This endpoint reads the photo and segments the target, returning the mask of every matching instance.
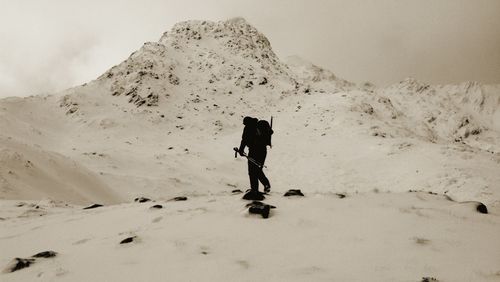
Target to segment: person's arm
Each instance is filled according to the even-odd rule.
[[[242,136],[242,139],[239,147],[239,151],[238,151],[241,157],[244,153],[244,150],[247,145],[248,147],[248,128],[249,127],[245,126]]]

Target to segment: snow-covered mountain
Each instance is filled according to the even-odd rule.
[[[285,97],[295,95],[303,90],[296,75],[276,57],[267,38],[240,17],[222,22],[190,21],[177,24],[157,42],[145,44],[122,63],[112,68],[94,81],[48,97],[13,98],[2,101],[2,137],[21,144],[64,155],[90,168],[108,185],[128,187],[115,189],[128,191],[134,186],[132,194],[140,194],[160,190],[172,191],[163,187],[172,185],[183,187],[178,183],[200,178],[205,184],[206,173],[192,173],[192,163],[212,162],[210,158],[202,155],[218,146],[217,139],[228,132],[235,133],[239,130],[242,116],[248,114],[261,116],[276,115],[277,104]],[[13,189],[4,188],[3,198],[19,198]],[[14,181],[8,174],[1,174],[5,188]],[[150,182],[150,175],[163,180]],[[58,198],[57,193],[46,196]],[[231,145],[239,138],[232,138]],[[232,147],[222,149],[230,152]],[[31,186],[35,191],[39,186]]]
[[[275,55],[267,38],[243,19],[237,18],[222,22],[194,21],[181,22],[163,35],[158,42],[146,43],[126,60],[106,72],[95,80],[52,96],[4,99],[1,103],[1,137],[3,141],[2,198],[18,198],[16,187],[41,188],[30,176],[14,178],[17,170],[9,159],[15,154],[28,159],[29,151],[36,150],[50,158],[52,154],[62,155],[69,161],[85,167],[105,189],[122,195],[121,201],[140,194],[155,195],[171,195],[179,192],[200,193],[224,188],[227,183],[246,189],[246,178],[243,164],[234,165],[231,148],[239,142],[242,116],[249,115],[265,118],[275,117],[275,146],[269,155],[270,172],[278,188],[297,186],[310,190],[345,191],[422,189],[443,192],[457,190],[458,184],[434,186],[435,175],[423,175],[421,181],[406,183],[407,177],[401,178],[400,164],[387,164],[389,171],[379,172],[391,181],[379,183],[369,178],[361,185],[355,183],[367,177],[361,170],[364,164],[379,166],[397,155],[413,152],[423,145],[426,150],[436,150],[443,166],[455,167],[458,163],[446,164],[453,157],[469,161],[465,154],[486,155],[492,170],[498,169],[499,152],[500,88],[471,82],[458,85],[430,86],[410,78],[385,89],[358,87],[330,72],[296,57],[288,58],[286,65]],[[454,181],[466,186],[475,178],[492,178],[483,184],[489,192],[500,180],[495,176],[482,176],[480,172]],[[483,200],[474,180],[469,189],[474,192],[466,198]],[[353,179],[344,180],[341,176],[346,169],[354,173]],[[312,178],[295,177],[305,170]],[[46,189],[42,189],[45,196],[59,198]],[[77,184],[78,189],[86,190],[88,185]],[[358,163],[355,155],[362,156],[363,161]],[[342,156],[352,149],[357,153]],[[448,174],[439,167],[440,174]],[[382,149],[373,151],[373,145]],[[398,169],[390,173],[393,165]]]
[[[73,232],[53,245],[68,252],[81,252],[79,245],[92,240],[87,228],[125,216],[137,218],[127,225],[128,220],[120,220],[121,232],[112,224],[97,233],[98,240],[81,255],[93,262],[91,252],[119,235],[141,233],[158,243],[159,237],[154,228],[131,227],[149,215],[130,203],[136,197],[145,196],[161,202],[179,195],[188,196],[198,208],[185,204],[176,214],[175,207],[168,208],[168,218],[208,240],[224,234],[203,233],[204,227],[189,229],[190,220],[214,220],[221,215],[224,223],[214,225],[222,229],[230,225],[242,226],[241,217],[230,214],[238,203],[231,194],[232,190],[249,188],[245,159],[234,157],[233,147],[239,144],[243,127],[242,118],[247,115],[268,119],[274,117],[273,148],[269,150],[266,171],[276,196],[289,189],[300,189],[312,197],[301,203],[275,199],[277,205],[286,209],[300,208],[289,213],[278,210],[285,220],[277,230],[265,229],[265,235],[278,234],[283,237],[309,226],[318,232],[310,234],[313,241],[329,242],[321,252],[337,246],[322,236],[336,225],[323,218],[333,203],[343,208],[335,211],[339,217],[352,215],[359,226],[371,226],[380,237],[388,230],[369,224],[347,211],[353,206],[365,212],[366,220],[380,221],[379,216],[390,216],[395,229],[408,213],[433,219],[431,228],[461,218],[469,219],[470,204],[459,205],[458,202],[482,201],[496,217],[481,219],[473,225],[488,234],[497,232],[500,201],[500,86],[468,82],[456,85],[429,85],[410,78],[386,88],[378,88],[368,83],[357,85],[338,77],[331,72],[297,57],[280,60],[273,51],[268,39],[243,19],[237,18],[225,21],[188,21],[177,24],[156,42],[147,42],[126,60],[110,69],[93,81],[52,95],[0,99],[0,197],[2,216],[12,232],[26,232],[15,224],[18,217],[26,217],[28,229],[37,223],[32,215],[46,215],[57,223],[57,228],[71,228]],[[67,222],[80,220],[80,214],[73,214],[75,205],[92,203],[117,204],[96,213],[80,227]],[[451,228],[460,231],[456,241],[464,244],[463,250],[473,247],[489,248],[479,235],[464,229],[458,223]],[[337,239],[354,248],[362,240],[369,249],[369,237],[345,231]],[[332,276],[316,276],[325,267],[308,266],[298,262],[302,270],[321,280]],[[360,198],[358,202],[335,203],[336,193]],[[377,278],[404,280],[384,270],[381,263]],[[185,236],[187,232],[172,235],[165,226],[159,232],[165,237]],[[382,248],[397,248],[405,244],[406,237],[395,246],[391,243],[376,245]],[[338,280],[372,277],[351,275],[341,272]],[[393,262],[408,268],[411,262],[392,257]],[[109,280],[126,279],[117,272],[110,272]],[[406,195],[409,190],[431,192],[431,194]],[[37,204],[17,204],[17,200],[42,201]],[[43,228],[38,234],[46,238],[52,231]],[[337,218],[347,230],[351,220]],[[73,278],[77,280],[89,280],[86,272]],[[243,269],[249,269],[246,261],[235,258]],[[445,271],[443,275],[449,278],[461,277],[460,272],[456,275]],[[438,242],[435,248],[446,248],[449,241]],[[494,253],[485,251],[483,259],[495,258]],[[422,225],[404,227],[417,233]],[[32,252],[33,244],[24,244],[26,253]],[[235,246],[245,242],[225,238]],[[16,276],[19,281],[36,273]],[[31,243],[30,235],[17,239]],[[264,245],[279,244],[278,237]],[[19,216],[16,204],[22,206],[23,214]],[[427,241],[417,236],[415,240],[425,245]],[[499,276],[490,268],[488,277]],[[300,243],[298,237],[290,239],[290,243]],[[474,237],[471,244],[462,235]],[[150,261],[161,261],[160,256],[153,256]],[[83,232],[90,238],[77,239]],[[57,269],[53,277],[65,274]],[[228,256],[219,256],[217,261],[224,261]],[[297,252],[316,251],[299,248]],[[9,247],[9,255],[16,251]],[[358,259],[365,255],[356,253]]]

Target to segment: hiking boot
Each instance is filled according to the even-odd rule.
[[[264,189],[264,193],[269,193],[271,190],[271,186],[265,186]]]

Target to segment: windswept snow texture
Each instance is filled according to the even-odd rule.
[[[379,88],[369,83],[356,85],[297,57],[281,61],[273,51],[267,38],[242,18],[219,22],[189,21],[177,24],[156,42],[148,42],[126,60],[91,82],[52,95],[1,99],[0,105],[0,220],[5,228],[0,235],[1,263],[6,266],[12,259],[49,249],[58,252],[60,256],[0,277],[15,280],[51,280],[62,277],[69,281],[98,280],[154,280],[193,281],[197,280],[352,281],[416,281],[433,276],[444,281],[492,281],[500,277],[498,240],[500,204],[500,86],[466,82],[456,85],[429,85],[410,78],[386,88]],[[249,188],[246,159],[235,158],[232,148],[239,145],[244,115],[267,119],[274,117],[273,147],[268,152],[266,173],[271,182],[273,194],[265,201],[277,206],[268,219],[249,217],[239,196],[230,195],[230,191]],[[300,189],[307,197],[292,199],[280,197],[288,189]],[[131,203],[141,196],[161,202],[163,209],[150,209],[153,203]],[[479,214],[474,209],[475,202],[484,202],[490,214]],[[186,202],[167,201],[178,196],[188,197]],[[81,209],[92,204],[105,205],[91,210]],[[119,241],[134,237],[130,243],[120,246]],[[207,271],[191,271],[193,266]],[[408,190],[430,192],[414,194]],[[348,196],[339,200],[336,193]],[[225,271],[215,272],[223,264]]]
[[[475,212],[472,204],[460,204],[426,193],[394,193],[349,195],[343,199],[328,193],[311,193],[299,198],[283,197],[275,193],[268,198],[277,206],[268,219],[248,213],[242,200],[226,191],[181,202],[162,202],[164,209],[152,210],[149,203],[133,203],[90,210],[76,210],[72,207],[62,207],[55,203],[39,203],[38,213],[45,213],[41,218],[31,206],[16,207],[13,201],[3,201],[0,210],[6,219],[0,240],[1,255],[0,266],[5,268],[14,257],[28,257],[34,253],[49,249],[56,251],[59,255],[13,273],[0,274],[2,281],[94,281],[154,281],[158,280],[181,281],[422,281],[422,277],[434,277],[442,281],[498,281],[500,275],[498,261],[500,218]]]

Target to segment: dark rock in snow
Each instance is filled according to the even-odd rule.
[[[14,272],[21,269],[29,267],[29,266],[35,262],[35,259],[28,259],[20,258],[16,258],[10,262],[4,270],[5,273],[9,273]]]
[[[258,191],[249,190],[244,194],[242,198],[246,200],[260,201],[265,199],[265,197],[263,193]]]
[[[125,244],[133,242],[135,240],[136,236],[131,236],[133,237],[129,237],[125,239],[124,239],[119,243],[121,244]]]
[[[154,205],[149,208],[151,209],[161,209],[164,207],[162,205],[156,204],[158,205]]]
[[[55,257],[57,254],[57,252],[51,251],[43,251],[45,252],[41,252],[34,255],[31,257],[38,258],[48,258]]]
[[[291,189],[287,191],[284,195],[285,197],[294,196],[304,196],[304,195],[301,191],[300,189]]]
[[[245,206],[248,208],[249,208],[249,213],[255,214],[259,214],[264,218],[268,218],[270,214],[270,210],[276,208],[275,206],[269,205],[259,201],[253,201]]]
[[[5,273],[9,273],[14,272],[21,269],[29,267],[32,264],[36,262],[38,258],[49,258],[57,256],[57,252],[51,251],[44,251],[34,255],[30,258],[16,258],[11,261],[3,271]]]
[[[342,199],[346,197],[346,195],[341,193],[337,193],[335,194],[338,198]]]
[[[481,213],[486,214],[488,214],[488,211],[486,206],[482,203],[478,203],[476,207],[476,210]]]
[[[250,203],[246,204],[246,205],[247,208],[252,207],[261,207],[267,205],[272,209],[273,209],[277,208],[275,206],[266,204],[260,201],[253,201]]]
[[[258,201],[254,201],[251,203],[246,205],[249,209],[249,213],[254,214],[259,214],[264,218],[268,218],[270,214],[270,210],[276,207],[271,205],[269,205]]]
[[[142,203],[152,201],[148,198],[142,197],[137,197],[139,198],[135,198],[134,201],[137,202]]]
[[[233,192],[231,193],[236,194],[240,194],[244,192],[239,189],[236,189],[231,191]]]
[[[104,205],[97,204],[93,204],[93,205],[83,208],[84,210],[98,208],[98,207],[102,207]]]
[[[249,213],[258,214],[262,215],[263,218],[269,218],[270,208],[267,204],[266,206],[258,207],[250,207],[249,209]]]
[[[187,199],[187,197],[183,196],[177,196],[179,197],[172,198],[171,201],[186,201]]]
[[[422,282],[439,282],[439,280],[435,279],[437,278],[429,277],[423,277],[421,281]]]

